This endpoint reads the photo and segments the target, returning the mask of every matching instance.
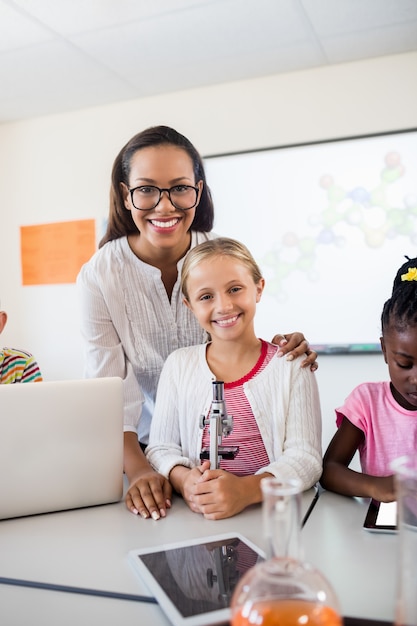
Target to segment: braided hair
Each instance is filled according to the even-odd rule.
[[[381,317],[381,324],[383,333],[391,328],[400,331],[404,330],[411,325],[417,325],[417,257],[411,259],[406,256],[407,260],[399,269],[394,280],[392,294],[390,298],[385,302]]]

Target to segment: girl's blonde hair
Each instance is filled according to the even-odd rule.
[[[181,276],[181,289],[186,299],[189,300],[189,296],[187,288],[187,282],[190,274],[195,267],[203,261],[221,255],[226,257],[230,257],[238,261],[248,269],[256,285],[263,277],[260,269],[247,247],[238,241],[230,238],[220,237],[202,243],[190,250],[185,259],[182,267]]]

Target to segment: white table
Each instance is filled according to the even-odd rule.
[[[175,498],[173,507],[164,521],[143,520],[131,514],[123,503],[9,520],[0,521],[0,577],[5,577],[96,590],[106,593],[147,595],[148,591],[131,567],[126,556],[134,548],[171,543],[178,540],[229,532],[240,532],[260,547],[265,549],[260,504],[228,520],[209,521],[190,511],[181,498]],[[392,621],[394,613],[396,535],[372,535],[362,529],[367,503],[324,492],[315,505],[301,533],[307,559],[318,567],[329,579],[335,588],[345,615]],[[169,626],[169,621],[157,605],[129,600],[0,584],[0,625],[5,626],[33,626],[98,624],[108,626],[137,623],[142,625]],[[303,494],[302,506],[304,515],[313,501],[314,490]]]
[[[264,543],[260,505],[252,507],[239,515],[226,520],[210,521],[190,511],[181,498],[175,498],[173,507],[166,518],[158,521],[144,520],[131,514],[123,503],[0,521],[0,577],[127,594],[147,595],[148,591],[131,567],[127,557],[129,551],[136,548],[174,542],[179,540],[227,532],[240,532],[263,549]],[[135,622],[165,626],[170,624],[158,606],[133,601],[0,584],[0,623],[5,626],[64,624],[98,624],[102,626]],[[311,490],[302,495],[303,515],[312,503],[315,492]]]
[[[350,498],[324,491],[320,495],[313,512],[302,533],[306,559],[318,568],[332,584],[340,601],[343,615],[348,616],[382,620],[392,622],[394,618],[396,583],[398,534],[372,533],[362,528],[369,501],[364,499]]]

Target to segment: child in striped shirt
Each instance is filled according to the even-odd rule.
[[[279,358],[276,346],[257,337],[254,330],[254,316],[265,284],[258,266],[245,246],[230,238],[217,238],[205,242],[190,250],[184,261],[181,278],[184,301],[211,338],[209,343],[177,349],[167,359],[161,373],[146,456],[156,470],[169,479],[174,489],[183,496],[188,506],[208,519],[218,519],[232,516],[262,499],[260,481],[267,476],[300,479],[304,490],[313,486],[320,477],[322,468],[321,445],[321,415],[317,383],[311,371],[300,367],[303,357],[290,361]],[[227,412],[233,416],[233,432],[223,437],[222,445],[240,447],[235,459],[221,459],[219,468],[210,468],[210,461],[200,461],[201,450],[209,446],[209,423],[200,429],[200,416],[208,417],[210,413],[213,380],[224,381],[224,396]]]
[[[38,365],[34,357],[29,352],[6,347],[0,350],[0,384],[10,383],[33,382],[38,382],[42,381],[42,375]],[[4,311],[0,311],[0,334],[3,330],[7,321],[7,313]]]

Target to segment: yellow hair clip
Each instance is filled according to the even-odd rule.
[[[401,280],[404,281],[417,281],[417,268],[413,267],[414,268],[409,268],[406,274],[401,275]]]

